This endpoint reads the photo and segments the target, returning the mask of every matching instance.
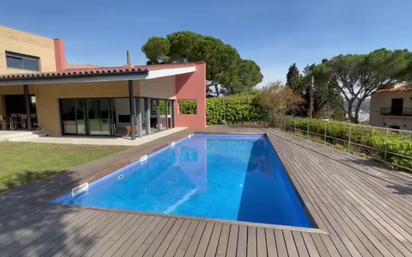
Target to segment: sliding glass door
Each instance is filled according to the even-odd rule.
[[[86,123],[85,118],[86,118],[84,101],[80,100],[65,100],[60,102],[61,114],[63,134],[76,135],[82,135],[86,134]]]
[[[60,103],[62,130],[63,134],[68,135],[115,136],[128,136],[130,133],[130,110],[128,98],[91,98],[89,99],[61,99]],[[145,135],[174,127],[173,100],[165,99],[141,98],[136,96],[136,136]]]
[[[70,135],[104,135],[109,136],[113,134],[113,111],[111,101],[110,99],[66,99],[60,100],[60,104],[62,125],[63,134]]]
[[[87,120],[89,132],[88,135],[112,135],[112,112],[111,103],[110,99],[87,99],[86,102],[88,118]]]

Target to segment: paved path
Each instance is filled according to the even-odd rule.
[[[80,181],[98,177],[97,170],[106,173],[189,133],[184,131],[148,144],[133,148],[103,160],[83,166],[45,181],[26,186],[0,195],[0,256],[195,256],[247,256],[251,257],[292,256],[412,256],[412,176],[393,172],[319,144],[300,139],[285,133],[270,129],[265,130],[277,151],[306,206],[322,232],[306,232],[297,230],[275,229],[269,227],[181,218],[120,212],[52,206],[47,202],[56,195],[66,191]],[[212,128],[205,132],[247,132],[262,133],[262,130]]]

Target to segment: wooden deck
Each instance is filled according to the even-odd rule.
[[[251,257],[294,256],[412,256],[412,176],[405,174],[392,172],[371,163],[337,151],[326,146],[300,139],[285,133],[270,129],[266,131],[309,211],[323,233],[316,233],[285,229],[274,229],[269,227],[181,218],[120,212],[52,206],[47,202],[56,195],[66,191],[80,181],[95,176],[98,171],[108,172],[137,158],[142,154],[154,150],[171,141],[184,135],[188,131],[156,141],[148,145],[134,148],[102,161],[83,166],[45,181],[26,186],[0,195],[0,256],[200,256],[247,256]],[[224,132],[251,132],[262,133],[262,130],[244,129],[213,129],[213,131]]]

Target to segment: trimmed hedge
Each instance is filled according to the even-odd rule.
[[[209,125],[224,124],[232,124],[257,121],[263,120],[264,114],[261,108],[257,105],[256,100],[256,94],[245,94],[243,95],[237,95],[219,98],[212,98],[208,99],[207,104],[207,122]]]
[[[381,129],[370,127],[352,125],[350,129],[350,123],[346,123],[331,121],[327,121],[315,119],[309,119],[294,117],[289,117],[287,120],[287,126],[290,128],[295,128],[306,131],[309,125],[310,132],[319,134],[319,137],[323,139],[326,131],[327,138],[327,142],[334,144],[347,144],[340,140],[349,141],[349,135],[353,147],[359,152],[371,155],[377,159],[398,167],[405,168],[412,171],[412,143],[411,134],[403,135],[401,133],[389,130],[388,134],[385,129]],[[370,147],[370,148],[358,146],[363,145]],[[337,139],[330,138],[332,137],[337,138]],[[408,156],[404,157],[398,155]]]
[[[256,94],[244,94],[218,98],[211,98],[207,99],[207,122],[209,125],[228,124],[233,124],[249,122],[259,121],[263,119],[264,115],[263,111],[256,103]],[[188,114],[192,114],[196,113],[196,103],[191,101],[186,101],[180,102],[179,100],[179,106],[182,113]]]

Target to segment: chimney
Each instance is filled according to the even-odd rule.
[[[127,66],[132,66],[131,63],[131,56],[129,51],[128,49],[126,53],[127,55]]]
[[[56,67],[56,71],[60,72],[66,69],[66,59],[65,52],[64,41],[60,39],[54,39],[55,58]]]

